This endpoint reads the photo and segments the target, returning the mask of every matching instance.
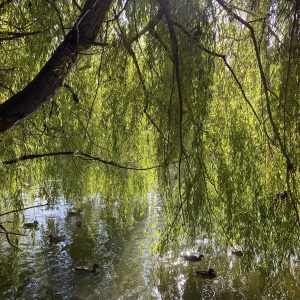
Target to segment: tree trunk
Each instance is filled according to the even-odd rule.
[[[26,118],[54,95],[62,85],[63,80],[65,79],[71,69],[85,50],[89,49],[94,43],[103,23],[107,12],[113,0],[87,0],[81,14],[70,32],[66,35],[64,40],[59,46],[35,78],[22,90],[0,105],[0,133],[6,131],[19,122]]]

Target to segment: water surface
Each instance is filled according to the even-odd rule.
[[[35,229],[19,229],[27,235],[20,238],[19,246],[22,250],[15,254],[13,249],[8,245],[4,235],[1,235],[0,264],[1,269],[0,282],[0,299],[84,299],[88,300],[99,299],[218,299],[300,299],[299,272],[298,265],[294,266],[292,272],[271,278],[268,286],[263,286],[260,276],[257,272],[246,273],[241,267],[242,259],[231,254],[231,252],[218,249],[211,240],[198,240],[194,246],[188,246],[183,243],[176,249],[162,256],[152,255],[150,250],[152,241],[155,237],[155,226],[152,221],[160,218],[160,207],[158,199],[150,205],[148,217],[129,228],[123,228],[112,218],[104,218],[100,198],[93,202],[82,203],[83,213],[69,217],[68,211],[76,209],[81,205],[72,206],[62,197],[51,207],[41,207],[24,212],[24,221],[38,220],[39,226]],[[75,274],[71,269],[76,266],[83,265],[92,266],[96,262],[101,268],[94,274]],[[217,277],[213,279],[203,279],[195,274],[195,270],[207,270],[212,267],[217,273]],[[204,260],[192,263],[184,260],[182,254],[188,252],[195,254],[200,252],[205,256]],[[64,240],[58,243],[49,243],[48,234],[59,235],[65,235]],[[38,204],[42,201],[37,198],[34,204]],[[82,226],[78,227],[78,221],[82,221]]]

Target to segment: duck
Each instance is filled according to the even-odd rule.
[[[214,278],[216,277],[216,273],[215,273],[214,269],[210,268],[212,269],[210,269],[207,271],[196,271],[195,273],[198,275],[203,277],[204,278]]]
[[[86,266],[81,266],[73,268],[72,270],[77,273],[95,273],[97,268],[98,268],[100,267],[96,264],[94,264],[92,268],[90,268]]]
[[[243,252],[239,250],[235,250],[231,252],[233,253],[231,254],[238,256],[238,257],[242,257],[243,256]]]
[[[201,253],[199,256],[191,255],[186,255],[182,256],[186,259],[184,260],[191,261],[199,261],[203,259],[204,257]]]
[[[80,219],[77,223],[77,225],[78,227],[82,227],[82,221]]]
[[[81,215],[80,214],[84,211],[82,209],[78,209],[76,210],[72,210],[67,212],[69,216]]]
[[[23,223],[23,227],[28,228],[34,228],[38,227],[38,223],[39,225],[38,221],[34,220],[36,221],[31,222]]]
[[[58,243],[62,241],[65,237],[66,236],[54,236],[50,234],[49,236],[48,234],[48,236],[50,243]]]

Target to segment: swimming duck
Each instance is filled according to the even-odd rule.
[[[232,251],[232,254],[238,256],[239,257],[243,256],[243,252],[239,250],[236,250]]]
[[[54,236],[50,234],[48,237],[51,244],[52,243],[58,243],[64,239],[66,237],[64,236]]]
[[[76,210],[72,210],[67,212],[69,216],[79,215],[84,211],[82,209],[78,209]]]
[[[34,228],[38,227],[38,223],[39,225],[38,221],[34,220],[36,221],[31,222],[23,223],[23,227],[28,228]]]
[[[202,276],[204,278],[214,278],[216,277],[216,273],[215,273],[214,269],[210,269],[207,271],[196,271],[195,273],[198,275]]]
[[[77,273],[77,272],[80,273],[95,273],[97,268],[98,268],[100,267],[96,264],[94,264],[92,268],[90,268],[86,266],[82,266],[73,268],[72,270]]]
[[[191,255],[184,255],[183,257],[188,261],[199,261],[205,257],[201,254],[199,256]]]

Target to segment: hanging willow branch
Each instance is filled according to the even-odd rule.
[[[124,31],[123,31],[119,21],[117,23],[123,42],[128,53],[131,57],[136,68],[141,86],[145,95],[146,100],[146,104],[143,111],[150,122],[159,133],[161,136],[165,141],[167,140],[164,133],[162,131],[150,115],[147,110],[148,108],[148,93],[146,85],[145,79],[139,66],[138,60],[131,46],[134,42],[138,41],[139,38],[144,34],[148,32],[152,32],[156,26],[157,26],[161,19],[162,19],[163,15],[162,9],[159,9],[158,13],[156,14],[154,18],[150,20],[148,24],[138,33],[137,33],[135,37],[128,41]]]
[[[213,51],[204,47],[197,41],[195,41],[194,37],[180,24],[174,21],[174,25],[180,29],[181,31],[198,44],[198,48],[208,54],[215,57],[221,58],[226,66],[229,70],[233,77],[238,87],[241,92],[244,99],[252,111],[254,115],[260,126],[262,126],[262,130],[266,135],[269,141],[274,145],[276,145],[276,144],[273,140],[268,133],[265,125],[260,119],[254,107],[246,94],[246,93],[242,85],[235,72],[231,66],[228,62],[226,58],[226,55]],[[271,90],[269,92],[276,96]]]
[[[179,128],[180,150],[178,168],[178,182],[179,196],[180,206],[172,224],[170,230],[173,226],[179,214],[183,207],[184,203],[182,198],[181,183],[182,182],[181,177],[181,166],[184,154],[185,153],[183,143],[183,101],[184,103],[183,96],[183,87],[180,70],[180,62],[179,57],[178,42],[175,31],[174,26],[174,22],[171,16],[170,11],[168,5],[168,1],[162,0],[157,0],[162,10],[165,17],[167,23],[170,36],[170,40],[171,44],[173,62],[175,70],[175,76],[176,80],[178,97],[179,101]],[[184,223],[184,214],[182,214]]]
[[[19,233],[7,231],[5,227],[4,228],[3,223],[0,223],[0,228],[4,231],[2,232],[0,231],[1,234],[5,234],[6,236],[6,238],[10,246],[17,250],[20,250],[20,248],[19,248],[12,243],[10,239],[9,235],[14,235],[25,236],[27,235]],[[21,211],[30,209],[38,207],[50,205],[47,203],[45,204],[43,204],[27,207],[16,210],[13,210],[3,213],[0,214],[0,217],[9,214],[19,212]]]
[[[228,62],[226,58],[226,55],[218,53],[214,51],[208,49],[199,44],[200,43],[196,41],[198,44],[199,49],[212,56],[220,58],[223,60],[227,68],[228,68],[237,84],[243,96],[243,97],[251,109],[255,117],[261,126],[261,122],[252,104],[248,98],[241,83],[238,78],[233,69]],[[185,34],[190,38],[194,40],[195,40],[189,32],[180,24],[176,22],[174,22],[175,27],[176,26]]]
[[[19,250],[21,249],[19,248],[13,244],[10,240],[9,234],[13,234],[9,232],[8,232],[2,224],[1,222],[0,224],[0,228],[5,232],[0,232],[0,233],[4,233],[6,236],[6,238],[8,242],[10,245],[10,247],[11,245],[14,249]],[[18,235],[22,235],[24,234],[12,233]]]
[[[286,146],[284,144],[280,135],[277,127],[275,123],[271,109],[269,94],[269,90],[266,77],[263,68],[260,56],[260,53],[256,38],[254,29],[249,23],[239,16],[233,12],[231,8],[227,6],[225,2],[221,0],[216,1],[225,9],[227,13],[230,13],[233,17],[235,19],[249,29],[255,52],[256,58],[258,65],[261,79],[263,86],[266,101],[266,105],[269,118],[273,131],[282,153],[286,160],[287,166],[287,171],[293,171],[294,167],[289,156],[287,152]]]
[[[281,152],[286,159],[286,163],[287,179],[290,172],[292,175],[295,171],[295,168],[288,154],[286,146],[283,141],[273,118],[273,115],[271,109],[269,94],[269,89],[266,77],[263,68],[258,45],[257,42],[254,29],[249,23],[239,16],[233,12],[231,8],[227,6],[227,4],[222,0],[216,0],[220,5],[238,21],[242,24],[249,29],[254,47],[256,58],[258,65],[261,79],[263,86],[266,101],[266,105],[269,118],[275,137],[279,145]],[[292,203],[296,216],[298,225],[300,226],[300,218],[298,209],[295,200],[293,196],[291,196]],[[288,179],[287,183],[289,187]]]

